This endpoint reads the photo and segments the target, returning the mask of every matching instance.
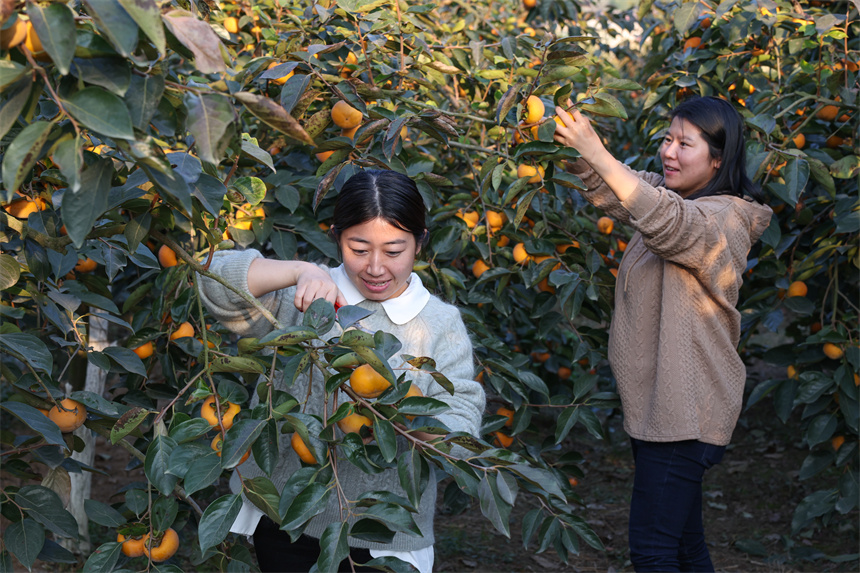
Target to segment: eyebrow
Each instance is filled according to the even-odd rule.
[[[365,239],[356,237],[346,239],[351,242],[356,242],[365,244],[369,244],[371,242]],[[403,239],[396,239],[391,241],[384,243],[384,245],[390,245],[405,244],[407,241]]]

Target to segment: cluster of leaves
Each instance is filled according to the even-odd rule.
[[[64,396],[66,383],[91,414],[86,426],[139,456],[150,484],[129,488],[120,504],[87,504],[89,519],[113,529],[140,523],[155,534],[172,527],[198,539],[193,560],[215,566],[252,562],[246,547],[223,543],[240,498],[217,493],[249,448],[260,467],[274,467],[275,457],[265,438],[296,430],[321,460],[330,447],[367,471],[397,466],[401,475],[422,476],[431,463],[453,476],[447,499],[477,498],[488,519],[504,534],[518,488],[540,497],[544,507],[527,516],[523,542],[538,534],[538,551],[553,547],[563,557],[578,550],[578,538],[600,545],[568,503],[578,501],[566,478],[580,476],[580,454],[560,448],[575,427],[603,437],[602,414],[619,405],[604,358],[615,268],[632,231],[620,224],[610,235],[597,232],[598,214],[575,192],[583,183],[562,168],[575,154],[552,143],[552,106],[570,100],[593,115],[619,158],[652,171],[666,110],[690,94],[723,95],[742,111],[753,134],[749,151],[749,174],[762,184],[778,211],[751,263],[744,298],[744,354],[803,370],[797,379],[768,380],[754,390],[750,405],[771,394],[783,420],[802,404],[803,435],[812,450],[800,476],[833,475],[839,482],[801,503],[794,530],[857,506],[857,389],[852,374],[860,365],[853,325],[857,320],[857,189],[857,12],[847,3],[798,11],[789,1],[643,3],[636,13],[583,12],[571,1],[543,2],[529,12],[519,2],[414,4],[390,0],[288,0],[170,5],[125,0],[83,1],[75,10],[61,3],[3,3],[4,31],[27,20],[42,40],[42,53],[22,44],[0,53],[0,134],[4,142],[2,288],[2,408],[23,423],[3,435],[4,467],[23,479],[44,479],[42,487],[4,488],[3,513],[16,523],[4,540],[4,564],[12,551],[20,561],[73,559],[44,533],[75,538],[77,530],[49,485],[85,467],[65,455],[80,440],[62,435],[37,410]],[[336,259],[336,248],[324,232],[338,188],[360,167],[395,169],[414,178],[429,209],[430,242],[415,270],[429,288],[458,303],[471,333],[492,412],[500,404],[516,411],[509,431],[502,415],[486,416],[481,436],[510,431],[512,452],[472,441],[474,460],[456,463],[426,447],[396,462],[389,456],[399,430],[388,422],[407,385],[398,384],[379,406],[355,400],[374,419],[375,445],[337,436],[329,420],[306,417],[287,393],[271,397],[268,406],[244,410],[225,437],[221,458],[210,449],[195,403],[209,394],[245,406],[259,374],[330,364],[346,348],[384,366],[395,344],[383,336],[364,346],[320,339],[313,323],[306,340],[279,346],[274,359],[214,325],[199,303],[194,272],[205,273],[213,251],[235,244],[282,258]],[[245,482],[272,519],[300,530],[336,473],[325,464],[307,468],[288,491],[277,492],[265,478]],[[391,507],[375,514],[373,533],[405,527],[416,500],[362,500],[363,505]],[[331,108],[343,100],[362,113],[362,123],[353,133],[331,126]],[[115,345],[96,351],[87,336],[93,320],[109,321]],[[104,395],[80,391],[86,368],[107,371],[110,387]],[[92,555],[88,567],[109,568],[120,558],[119,545],[110,543]],[[340,556],[350,528],[336,523],[324,541],[332,558]],[[528,96],[541,97],[548,116],[534,125],[522,122]],[[175,251],[182,264],[163,269],[155,253],[159,245]],[[794,279],[808,282],[808,297],[779,297]],[[546,170],[538,183],[516,174],[523,164]],[[824,341],[841,346],[845,356],[833,361],[820,352]],[[188,320],[198,334],[172,341],[170,334]],[[29,216],[14,218],[8,205],[38,204]],[[436,414],[433,404],[413,398],[418,414]],[[815,116],[826,105],[837,106],[835,122]],[[74,269],[83,258],[99,264],[95,272]],[[150,343],[155,355],[142,359],[132,351]],[[334,374],[324,390],[330,394],[344,380]],[[786,337],[773,349],[767,331]],[[847,438],[838,452],[830,444],[836,435]],[[269,395],[266,375],[255,391]],[[529,258],[514,258],[521,243]]]

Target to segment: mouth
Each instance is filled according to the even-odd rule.
[[[392,281],[389,280],[382,281],[376,280],[372,281],[364,278],[362,278],[363,283],[368,291],[377,293],[385,291]]]
[[[665,175],[677,173],[679,172],[679,169],[672,167],[664,165],[664,173]]]

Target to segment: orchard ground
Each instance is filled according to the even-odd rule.
[[[773,406],[767,398],[743,414],[723,462],[706,474],[704,520],[712,558],[717,571],[757,572],[860,571],[858,552],[858,509],[840,517],[826,529],[797,537],[791,550],[785,544],[796,502],[819,486],[814,479],[800,482],[797,471],[808,452],[793,430],[800,422],[796,413],[785,426],[773,414]],[[606,545],[605,554],[586,547],[565,566],[551,550],[537,555],[534,539],[528,549],[523,548],[520,536],[521,517],[533,507],[533,501],[525,498],[514,507],[511,540],[491,528],[475,503],[459,514],[449,513],[442,499],[447,482],[440,482],[436,523],[436,572],[567,571],[632,571],[627,552],[627,513],[633,478],[633,466],[628,439],[623,430],[620,414],[607,419],[610,441],[597,441],[583,431],[572,434],[563,446],[580,452],[585,459],[581,466],[585,474],[576,487],[585,505],[584,515]],[[135,481],[146,481],[140,468],[125,471],[130,458],[125,451],[114,447],[109,454],[97,458],[97,466],[106,473],[94,476],[93,498],[109,504],[117,500],[106,496]],[[750,372],[751,380],[779,376],[781,370],[766,366]],[[93,526],[94,542],[108,541],[104,527]],[[73,571],[62,567],[40,571]],[[184,570],[195,570],[186,560]]]

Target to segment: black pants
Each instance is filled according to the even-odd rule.
[[[279,529],[278,525],[266,516],[262,516],[253,536],[255,550],[261,572],[284,573],[307,573],[320,557],[320,551],[319,540],[303,534],[295,543],[291,542],[289,534]],[[357,548],[350,548],[350,555],[355,563],[366,563],[372,559],[369,549]],[[339,566],[338,571],[345,573],[351,572],[349,559],[344,559]],[[378,572],[377,569],[355,566],[355,572]]]

